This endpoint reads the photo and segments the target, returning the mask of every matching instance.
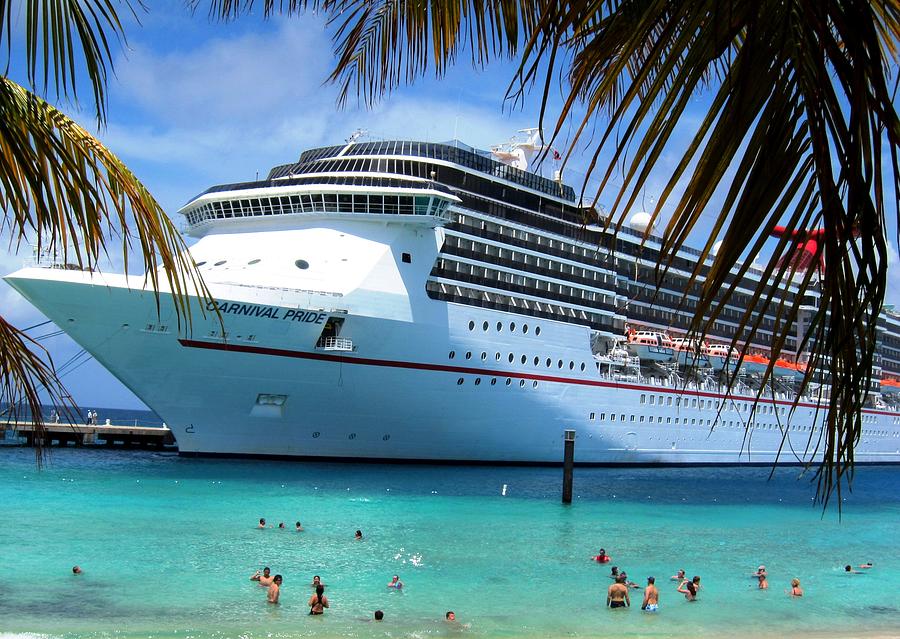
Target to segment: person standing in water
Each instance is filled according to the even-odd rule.
[[[625,580],[623,576],[619,575],[616,579],[615,583],[609,586],[606,600],[607,606],[612,609],[617,608],[630,607],[630,600],[628,588],[625,584]]]
[[[658,612],[659,591],[655,585],[655,578],[651,576],[647,578],[647,587],[645,588],[644,597],[641,608],[647,612]]]
[[[403,582],[401,582],[398,575],[394,575],[391,581],[386,587],[399,590],[403,588]]]
[[[768,589],[769,585],[767,579],[767,575],[764,573],[760,573],[758,576],[758,587],[760,590],[764,590]]]
[[[271,584],[268,589],[267,598],[268,603],[273,604],[279,604],[280,588],[284,578],[279,574],[274,577]]]
[[[309,615],[320,615],[324,613],[324,609],[329,607],[329,603],[328,599],[324,594],[324,588],[321,584],[316,587],[316,593],[311,596],[308,602],[310,609]]]
[[[789,593],[791,597],[803,597],[803,591],[800,585],[800,580],[796,578],[791,580],[791,589]]]

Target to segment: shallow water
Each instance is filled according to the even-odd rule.
[[[0,499],[5,517],[0,534],[0,633],[34,633],[71,637],[441,637],[600,636],[705,636],[781,634],[900,634],[900,555],[896,548],[900,530],[900,468],[860,467],[841,519],[813,504],[814,487],[794,469],[784,469],[768,482],[768,469],[576,469],[575,502],[570,508],[559,504],[561,469],[473,468],[192,460],[166,454],[56,449],[44,471],[36,471],[30,450],[0,448]],[[602,545],[638,584],[653,574],[662,593],[660,614],[603,609],[609,569],[588,560]],[[284,576],[281,606],[271,606],[248,575],[265,564]],[[700,602],[687,603],[668,579],[679,567],[703,577]],[[322,575],[332,607],[322,618],[306,615],[312,575]],[[759,592],[749,575],[762,562],[770,570],[770,591]],[[876,567],[866,575],[844,575],[842,565],[872,560]],[[785,595],[792,577],[800,578],[807,595],[799,601]],[[460,630],[441,621],[450,608],[468,628]],[[289,530],[254,528],[262,515],[273,524],[284,521]],[[384,587],[398,573],[407,586],[399,593]],[[385,611],[386,621],[379,625],[366,621],[377,607]],[[77,562],[86,573],[73,577],[70,567]],[[352,539],[357,527],[366,533],[363,543]],[[299,518],[307,531],[291,530]]]

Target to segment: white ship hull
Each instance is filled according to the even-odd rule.
[[[355,351],[316,350],[321,317],[330,313],[326,297],[216,285],[212,290],[223,303],[228,341],[210,334],[218,332],[218,320],[195,309],[193,333],[179,332],[168,296],[164,294],[160,320],[151,293],[128,289],[120,276],[103,280],[79,271],[26,269],[9,277],[9,282],[66,331],[164,419],[174,432],[182,455],[239,455],[311,458],[510,463],[560,463],[565,429],[577,430],[576,462],[586,464],[769,464],[777,458],[787,463],[811,459],[819,437],[815,406],[803,404],[791,417],[789,397],[758,409],[747,432],[753,398],[731,398],[720,414],[721,393],[616,382],[598,373],[590,351],[588,328],[437,301],[410,292],[405,309],[391,318],[345,312],[345,325]],[[900,463],[900,428],[896,411],[865,411],[866,431],[856,449],[856,462]],[[509,331],[511,322],[533,324],[529,335]],[[281,405],[260,403],[260,397],[276,398]]]

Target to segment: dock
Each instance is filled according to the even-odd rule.
[[[42,446],[59,446],[122,448],[131,449],[139,448],[154,449],[176,449],[176,443],[171,430],[166,427],[147,427],[117,424],[95,425],[79,425],[64,423],[45,423]],[[35,425],[31,422],[0,422],[0,440],[10,444],[20,443],[30,447],[34,446],[36,438]]]

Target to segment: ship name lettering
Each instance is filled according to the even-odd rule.
[[[287,309],[283,317],[279,314],[282,309],[275,307],[267,307],[223,301],[209,301],[206,307],[209,312],[217,310],[221,313],[241,315],[280,320],[289,320],[304,323],[322,324],[328,317],[327,313],[297,309]]]

